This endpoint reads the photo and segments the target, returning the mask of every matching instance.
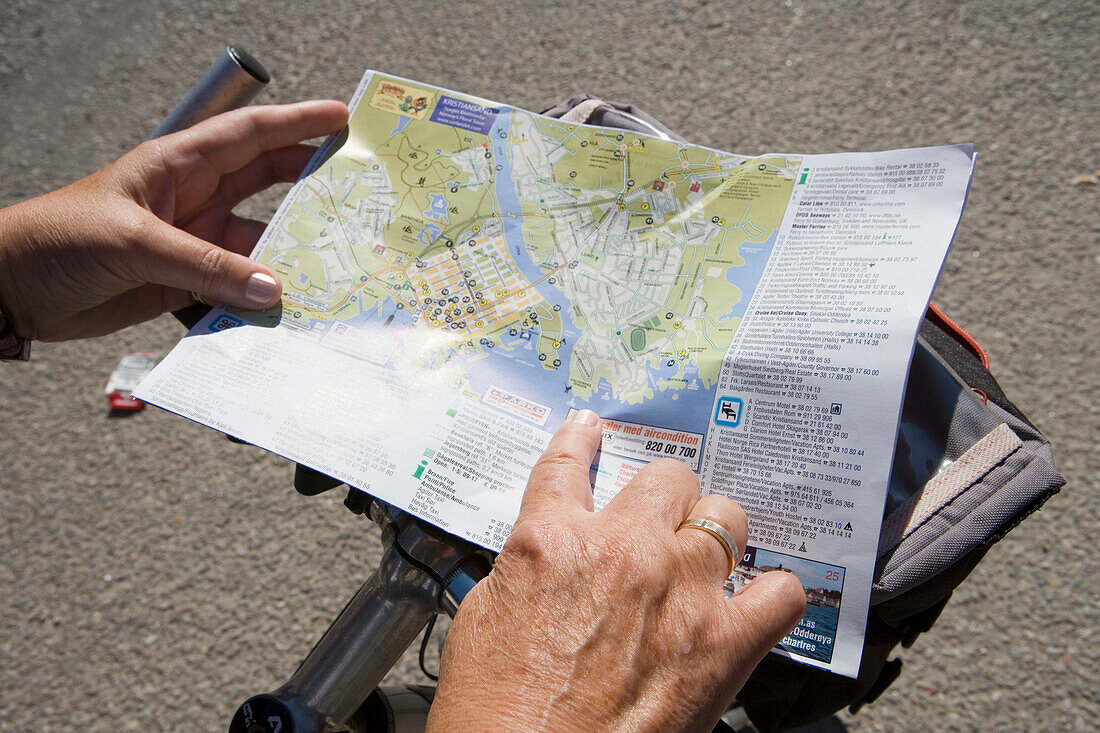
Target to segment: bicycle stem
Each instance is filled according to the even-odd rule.
[[[436,610],[437,584],[433,578],[387,547],[380,566],[359,590],[289,680],[270,695],[284,705],[291,718],[282,728],[297,733],[319,733],[347,721],[422,630]]]
[[[492,567],[485,551],[433,527],[412,516],[374,500],[370,514],[382,527],[383,556],[379,567],[347,605],[288,681],[272,693],[253,697],[239,708],[230,726],[230,733],[321,733],[337,730],[359,730],[353,720],[364,701],[435,614],[445,610],[452,615],[463,597]]]

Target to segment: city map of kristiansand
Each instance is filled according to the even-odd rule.
[[[751,519],[750,543],[733,583],[773,567],[794,572],[805,586],[811,610],[777,651],[842,674],[856,674],[905,377],[917,328],[961,211],[974,159],[968,146],[832,155],[738,155],[634,132],[555,119],[422,83],[368,71],[354,95],[348,129],[324,145],[286,198],[252,255],[275,270],[284,287],[281,307],[261,313],[214,309],[134,391],[138,397],[317,469],[479,544],[498,550],[509,534],[529,470],[553,432],[573,410],[592,409],[603,418],[604,440],[592,470],[594,503],[599,509],[647,463],[663,456],[679,459],[699,475],[701,491],[726,493],[743,505]]]

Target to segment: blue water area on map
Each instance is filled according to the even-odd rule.
[[[398,123],[394,129],[390,132],[390,137],[391,137],[402,131],[412,118],[403,115],[399,115]]]
[[[415,324],[411,313],[391,298],[386,298],[366,311],[360,310],[359,314],[344,320],[349,326],[357,328],[367,328],[381,332],[381,327],[386,326],[396,329],[413,328]]]
[[[449,223],[449,218],[447,212],[448,202],[443,194],[429,194],[430,200],[429,208],[423,212],[426,217],[433,219],[442,223]]]
[[[304,284],[308,283],[309,279],[306,273],[302,272],[299,275],[299,283]]]
[[[418,234],[418,240],[425,245],[430,246],[442,233],[442,229],[434,224],[425,224]]]
[[[412,327],[414,323],[413,315],[403,307],[399,308],[397,303],[392,299],[387,298],[380,306],[379,311],[375,317],[383,323],[389,322],[390,327],[399,328]]]
[[[679,362],[669,366],[665,360],[651,362],[646,367],[647,383],[655,395],[643,403],[628,404],[612,396],[611,384],[601,379],[589,399],[582,399],[570,391],[568,379],[571,354],[581,335],[579,330],[567,315],[570,304],[563,292],[545,280],[546,271],[537,264],[528,255],[523,234],[523,218],[508,215],[521,213],[523,209],[513,182],[511,161],[508,154],[512,110],[503,107],[489,132],[489,144],[496,170],[495,189],[506,244],[514,260],[528,282],[537,283],[536,289],[550,307],[559,306],[564,334],[554,336],[563,343],[558,351],[562,363],[554,371],[538,360],[538,344],[541,337],[537,324],[525,329],[517,326],[514,333],[502,334],[499,346],[483,349],[486,355],[468,359],[472,388],[482,393],[491,384],[553,408],[546,429],[553,430],[564,420],[570,408],[594,410],[603,417],[692,432],[705,432],[714,398],[714,388],[703,389],[696,366],[688,365],[681,377],[694,383],[699,389],[669,389],[666,381],[680,372]],[[767,253],[762,253],[758,259],[766,260]],[[744,259],[755,258],[755,252]]]
[[[661,361],[647,369],[650,388],[654,390],[656,396],[646,402],[645,414],[650,415],[650,422],[661,427],[702,433],[706,433],[715,396],[716,386],[704,388],[699,376],[698,366],[691,364],[687,365],[681,378],[692,383],[676,389],[670,389],[666,383],[662,388],[660,381],[676,375],[678,366],[668,367],[666,361]]]
[[[525,340],[519,334],[502,339],[501,345],[490,350],[486,356],[468,361],[472,389],[483,393],[491,384],[552,408],[551,417],[545,428],[552,430],[561,424],[570,408],[593,410],[603,417],[671,429],[701,433],[706,432],[716,389],[674,389],[662,388],[657,381],[666,379],[665,368],[651,365],[647,370],[647,380],[655,395],[642,403],[628,404],[612,396],[611,384],[602,379],[588,399],[582,399],[568,390],[569,356],[565,348],[560,350],[564,361],[556,370],[550,370],[538,361],[535,339]],[[688,379],[698,380],[697,368],[691,366],[686,370]]]
[[[739,246],[738,252],[746,264],[739,266],[730,266],[725,273],[725,278],[727,282],[739,288],[742,295],[740,301],[732,307],[728,313],[722,315],[718,320],[726,321],[736,318],[743,318],[753,294],[766,266],[776,240],[777,232],[775,232],[764,243],[746,242]]]

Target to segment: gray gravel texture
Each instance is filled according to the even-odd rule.
[[[1061,494],[998,545],[956,594],[936,627],[905,652],[903,676],[879,702],[843,720],[850,730],[1093,730],[1100,719],[1096,677],[1098,490],[1097,284],[1100,185],[1073,182],[1099,168],[1096,49],[1100,12],[1093,2],[757,3],[510,3],[500,8],[473,4],[148,2],[5,1],[0,11],[0,204],[13,203],[85,176],[140,141],[229,41],[247,47],[275,72],[265,102],[350,96],[364,68],[377,68],[539,111],[582,90],[640,105],[693,141],[737,152],[867,150],[973,141],[980,153],[970,199],[935,299],[986,346],[1005,391],[1048,433],[1069,484]],[[288,463],[153,408],[127,419],[109,419],[101,387],[120,356],[137,349],[168,350],[182,333],[176,322],[166,317],[96,341],[35,345],[31,363],[0,367],[3,425],[0,452],[0,731],[220,730],[242,698],[281,683],[378,559],[378,532],[340,507],[340,497],[302,498],[293,493]],[[285,189],[247,203],[246,214],[269,216]],[[409,657],[394,676],[417,680]]]

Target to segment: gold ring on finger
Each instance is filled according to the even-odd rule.
[[[729,562],[729,571],[726,577],[732,576],[737,563],[737,554],[736,545],[732,537],[726,529],[716,522],[709,519],[692,517],[684,520],[676,530],[691,529],[705,532],[716,539],[721,544]]]

